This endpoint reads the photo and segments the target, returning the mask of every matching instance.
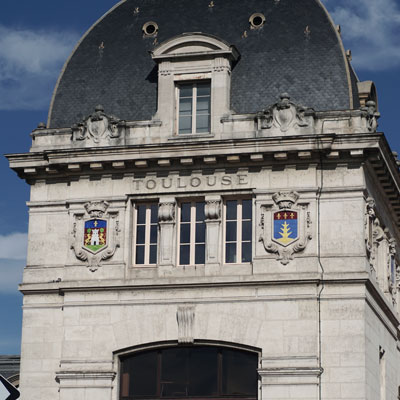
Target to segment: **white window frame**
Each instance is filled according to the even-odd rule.
[[[175,81],[175,117],[176,135],[180,136],[189,135],[206,135],[211,133],[211,126],[212,104],[212,84],[211,79],[195,79],[197,80],[185,81],[181,81],[179,80]],[[210,87],[210,105],[208,126],[209,128],[208,132],[196,132],[197,122],[197,85],[207,83],[208,83]],[[179,133],[180,100],[180,87],[183,85],[192,85],[192,103],[191,126],[191,133]]]
[[[254,235],[253,228],[254,215],[253,202],[252,198],[246,197],[241,198],[225,198],[223,202],[223,263],[228,265],[243,264],[248,264],[252,262],[254,249],[253,248]],[[252,247],[251,252],[251,260],[246,262],[242,261],[242,225],[243,219],[242,204],[244,200],[251,200],[252,218],[250,219],[251,225],[251,229],[252,233],[250,242]],[[228,201],[237,201],[237,216],[236,220],[231,220],[227,221],[227,213],[226,213]],[[226,243],[236,243],[236,262],[228,262],[226,259]],[[227,222],[236,221],[236,241],[226,241]]]
[[[139,203],[135,204],[134,209],[134,226],[133,230],[134,234],[133,247],[133,265],[138,266],[156,266],[158,261],[159,237],[158,226],[158,222],[151,224],[151,206],[156,205],[158,210],[158,202],[149,202],[147,203]],[[151,243],[150,244],[151,226],[157,225],[157,242],[156,244],[157,248],[156,263],[150,263],[150,246],[155,244]],[[137,244],[137,230],[138,226],[145,226],[145,239],[144,244]],[[145,220],[145,224],[138,224],[138,208],[142,206],[146,206]],[[144,263],[137,263],[136,260],[137,246],[144,246]]]
[[[185,266],[187,265],[192,266],[196,265],[195,260],[195,256],[196,244],[204,244],[196,241],[196,225],[199,221],[196,221],[196,203],[205,203],[204,200],[192,200],[190,201],[181,201],[178,208],[178,215],[177,238],[177,264],[180,266]],[[186,224],[190,224],[190,232],[189,255],[189,264],[182,264],[180,259],[181,237],[181,223],[182,225],[181,216],[181,208],[183,203],[190,203],[190,222],[183,222]],[[206,236],[204,241],[205,250],[206,252]],[[205,220],[201,222],[205,225]],[[199,265],[203,264],[198,264]]]

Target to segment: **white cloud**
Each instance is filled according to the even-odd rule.
[[[21,260],[0,259],[0,293],[16,293],[18,290],[18,284],[22,282],[23,270],[25,266],[25,262]]]
[[[359,70],[383,70],[398,67],[400,66],[400,7],[396,0],[326,0],[324,1],[336,24],[342,25],[342,35],[346,48],[351,48],[353,55],[353,63]]]
[[[26,259],[27,246],[27,242],[28,238],[26,233],[12,233],[8,235],[0,235],[0,259],[22,260]]]
[[[63,65],[79,37],[77,33],[57,31],[38,31],[15,29],[0,25],[0,110],[16,110],[20,109],[33,110],[40,110],[48,108],[52,91]]]

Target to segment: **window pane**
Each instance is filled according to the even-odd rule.
[[[250,242],[244,242],[246,243],[242,243],[242,262],[251,262],[252,260],[252,243]]]
[[[242,240],[245,241],[251,241],[252,235],[252,222],[250,221],[246,221],[242,222]]]
[[[236,243],[227,243],[226,246],[226,256],[225,256],[227,264],[228,263],[236,263]]]
[[[191,116],[192,114],[192,99],[190,98],[182,98],[180,99],[179,108],[179,115],[182,116]]]
[[[202,133],[209,132],[209,115],[197,115],[196,120],[196,132],[198,133]]]
[[[157,243],[157,233],[158,229],[157,225],[152,225],[150,229],[150,243]]]
[[[189,265],[190,263],[190,245],[181,245],[180,248],[180,265]]]
[[[188,133],[192,133],[192,120],[191,116],[187,117],[180,117],[179,120],[179,133],[183,134]]]
[[[197,223],[196,226],[196,231],[195,242],[198,243],[205,243],[205,237],[206,227],[204,223]]]
[[[124,390],[122,394],[122,398],[136,398],[146,396],[155,396],[157,393],[157,352],[149,352],[147,353],[138,354],[134,357],[121,361],[121,365],[124,378]]]
[[[201,98],[197,98],[197,105],[196,110],[198,114],[204,114],[208,115],[210,112],[210,97],[199,97]]]
[[[250,200],[243,200],[242,203],[242,219],[251,219],[252,217],[252,201]]]
[[[257,355],[233,350],[223,349],[223,395],[242,395],[256,396],[257,394],[258,379],[257,374]]]
[[[149,263],[152,264],[156,264],[157,262],[157,245],[151,245],[150,248],[150,258]]]
[[[180,90],[180,98],[185,97],[192,97],[193,89],[193,85],[191,84],[187,84],[185,85],[181,85],[179,86]]]
[[[137,223],[140,224],[145,224],[146,212],[146,206],[144,205],[142,205],[137,207]]]
[[[145,226],[139,225],[141,226],[137,226],[137,232],[136,243],[139,244],[144,244],[145,242]]]
[[[236,220],[237,218],[237,202],[236,200],[226,201],[226,219],[229,220]]]
[[[182,203],[181,206],[181,221],[184,222],[189,222],[190,220],[191,203]]]
[[[181,224],[180,231],[180,242],[183,243],[190,243],[190,224],[184,223],[186,224]]]
[[[205,83],[203,84],[197,84],[197,96],[210,96],[211,92],[211,84],[209,83]]]
[[[230,221],[232,222],[226,222],[226,241],[236,241],[237,237],[237,223],[234,221]]]
[[[195,264],[204,264],[205,262],[205,244],[195,245]]]
[[[189,385],[188,396],[193,397],[203,396],[205,397],[218,395],[217,382],[218,375],[217,370],[218,365],[217,358],[217,348],[210,348],[202,347],[200,348],[196,348],[190,349],[189,355],[190,359],[189,364]]]
[[[136,264],[144,264],[144,259],[145,247],[143,246],[136,246]]]
[[[151,223],[158,223],[158,206],[157,204],[153,204],[152,206],[151,204]]]
[[[205,203],[203,202],[197,202],[196,205],[196,221],[204,221],[205,217],[204,213]]]
[[[161,397],[183,397],[188,395],[188,379],[187,356],[186,354],[188,350],[185,348],[180,351],[177,349],[166,349],[162,351],[161,381]]]

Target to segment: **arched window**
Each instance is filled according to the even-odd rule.
[[[147,399],[180,399],[184,398],[213,399],[247,399],[252,400],[257,398],[258,378],[257,370],[258,360],[257,353],[223,347],[196,345],[198,346],[183,346],[163,348],[154,350],[139,352],[126,357],[121,357],[120,394],[120,400]]]

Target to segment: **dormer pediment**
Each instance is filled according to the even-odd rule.
[[[232,60],[237,60],[239,56],[239,53],[235,46],[230,45],[221,39],[215,36],[197,33],[186,33],[167,40],[156,47],[152,53],[152,58],[157,61],[158,60],[186,57],[227,57]]]

